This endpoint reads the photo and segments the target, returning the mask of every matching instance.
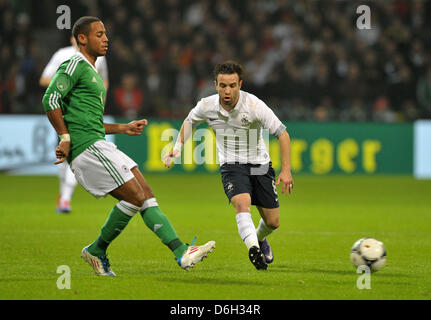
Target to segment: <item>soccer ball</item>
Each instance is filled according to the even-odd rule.
[[[381,269],[385,265],[386,259],[386,250],[382,242],[377,240],[373,238],[362,238],[354,243],[350,254],[350,258],[354,266],[358,267],[362,265],[365,265],[369,267],[371,271],[375,272]]]

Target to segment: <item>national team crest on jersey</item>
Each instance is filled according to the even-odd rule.
[[[71,84],[70,85],[70,81],[67,76],[63,75],[64,74],[60,74],[57,76],[56,85],[57,89],[62,92],[68,90]]]
[[[245,126],[249,124],[250,123],[249,121],[249,117],[248,113],[242,113],[241,112],[240,117],[241,124]]]
[[[226,187],[226,188],[228,192],[232,192],[234,188],[232,183],[228,183]]]

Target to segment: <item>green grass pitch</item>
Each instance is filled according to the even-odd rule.
[[[94,275],[89,265],[85,264],[80,257],[81,249],[95,239],[116,200],[109,198],[96,200],[81,187],[77,187],[73,200],[73,212],[69,215],[55,214],[55,203],[58,190],[57,177],[28,177],[0,175],[0,299],[137,299],[150,300],[205,299],[270,300],[306,299],[431,299],[431,266],[428,259],[431,249],[431,182],[402,176],[330,176],[320,177],[299,175],[295,177],[295,192],[287,197],[280,194],[281,210],[281,227],[268,238],[274,250],[275,259],[267,271],[257,271],[249,261],[247,251],[238,234],[233,208],[228,204],[218,175],[167,175],[147,174],[146,178],[153,188],[162,209],[168,216],[183,241],[190,242],[196,234],[198,245],[214,239],[218,246],[208,257],[188,272],[178,267],[171,253],[145,225],[140,216],[136,215],[125,230],[110,246],[108,253],[116,278],[100,278]],[[352,244],[361,237],[374,237],[384,242],[387,250],[387,267],[371,275],[371,289],[358,289],[356,285],[359,275],[349,261],[349,255]],[[71,273],[71,289],[57,289],[57,268],[62,265],[70,266]],[[253,206],[252,215],[256,225],[259,218],[257,211]]]

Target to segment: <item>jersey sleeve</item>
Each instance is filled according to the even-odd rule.
[[[78,67],[80,61],[72,60],[72,59],[63,63],[57,71],[54,76],[45,92],[43,97],[42,102],[45,112],[59,108],[61,108],[62,100],[70,91],[74,87],[78,81],[80,76],[80,70]]]
[[[279,138],[286,128],[286,127],[278,118],[274,113],[263,101],[259,101],[256,106],[255,110],[257,119],[261,122],[263,128],[268,130],[270,134],[278,138]]]
[[[204,105],[202,100],[197,103],[197,104],[190,112],[186,118],[186,120],[190,122],[193,126],[195,126],[207,120],[207,116],[205,114],[204,109]]]

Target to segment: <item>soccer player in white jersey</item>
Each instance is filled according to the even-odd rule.
[[[266,237],[280,226],[280,214],[279,203],[276,186],[282,183],[282,193],[289,194],[293,191],[293,182],[290,163],[290,138],[286,128],[265,103],[253,95],[241,90],[243,67],[232,60],[219,64],[214,68],[215,86],[218,94],[201,99],[191,111],[183,123],[174,148],[164,158],[165,165],[170,168],[173,158],[180,157],[182,147],[191,134],[194,126],[205,121],[214,129],[216,137],[217,152],[224,189],[229,201],[234,205],[239,234],[247,247],[250,260],[257,269],[268,269],[268,263],[273,262],[273,253]],[[279,140],[282,169],[276,178],[263,138],[262,129],[266,129]],[[250,205],[256,205],[261,217],[257,230],[252,222]]]
[[[72,172],[68,163],[65,162],[60,164],[58,172],[60,183],[60,193],[57,199],[56,211],[59,213],[67,213],[71,212],[71,201],[74,190],[77,184],[77,180]],[[61,48],[55,52],[44,69],[40,78],[39,83],[41,86],[47,88],[61,64],[69,59],[80,50],[73,35],[70,39],[71,46]],[[101,56],[96,59],[95,67],[102,79],[106,90],[108,90],[109,83],[107,62],[105,56]]]

